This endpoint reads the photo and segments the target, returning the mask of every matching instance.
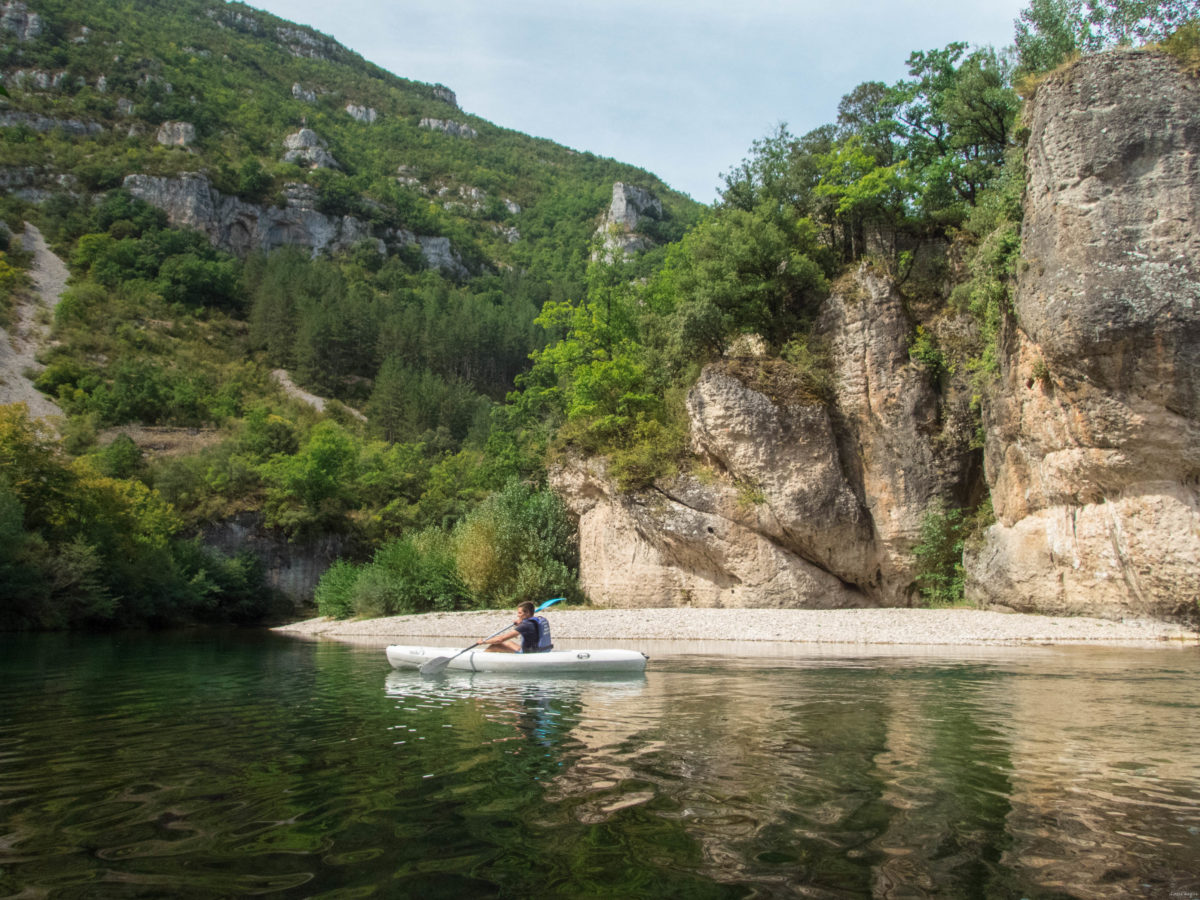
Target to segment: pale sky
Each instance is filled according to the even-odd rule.
[[[387,71],[412,80],[445,84],[456,92],[461,109],[499,125],[644,168],[701,202],[713,202],[723,174],[745,158],[752,143],[784,121],[797,136],[835,119],[840,97],[865,80],[892,82],[906,75],[905,63],[911,51],[939,48],[953,41],[1002,47],[1012,44],[1013,21],[1029,0],[891,0],[719,0],[337,0],[250,0],[250,5],[323,32]]]

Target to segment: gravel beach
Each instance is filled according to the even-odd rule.
[[[548,609],[556,645],[578,646],[582,643],[656,641],[710,642],[714,652],[723,642],[752,643],[953,646],[1018,646],[1047,645],[1199,647],[1197,631],[1181,625],[1142,619],[1107,620],[1094,618],[1041,616],[968,609],[842,609],[838,610],[665,608],[645,609],[588,609]],[[510,619],[510,611],[439,613],[358,620],[313,619],[279,627],[276,631],[303,636],[339,639],[362,643],[377,639],[382,643],[421,643],[459,645],[492,633]]]

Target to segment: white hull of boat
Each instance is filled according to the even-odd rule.
[[[639,651],[621,649],[554,650],[540,653],[524,654],[470,650],[452,659],[447,668],[475,672],[501,672],[526,674],[640,672],[645,669],[647,657]],[[433,659],[453,656],[463,648],[391,645],[386,648],[386,656],[394,668],[417,668]]]

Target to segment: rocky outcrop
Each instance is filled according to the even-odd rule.
[[[352,217],[330,217],[316,210],[316,192],[306,185],[292,184],[285,189],[287,203],[284,208],[250,204],[233,197],[224,196],[213,188],[205,176],[198,174],[186,174],[177,178],[131,175],[125,178],[124,187],[137,197],[165,211],[172,226],[196,229],[205,233],[214,245],[234,254],[243,255],[253,250],[269,250],[286,245],[306,247],[314,251],[347,249],[370,234],[369,226]]]
[[[466,278],[470,273],[452,246],[448,237],[416,236],[415,240],[421,248],[422,255],[429,266],[438,269],[457,278]]]
[[[69,81],[70,76],[67,71],[61,70],[52,72],[38,69],[25,70],[20,69],[3,76],[3,81],[17,89],[26,90],[58,90],[70,84],[80,87],[85,86],[86,82],[81,76]]]
[[[292,86],[291,91],[293,98],[308,103],[315,103],[317,99],[317,93],[313,90],[304,88],[299,82],[295,82]]]
[[[42,21],[40,16],[20,0],[11,0],[0,5],[0,29],[14,34],[18,40],[23,42],[31,40],[42,33]]]
[[[438,84],[432,85],[432,92],[434,99],[444,102],[457,109],[458,104],[455,92],[444,85]]]
[[[282,160],[320,168],[341,168],[337,161],[328,150],[326,142],[310,129],[302,128],[297,132],[286,137],[283,141],[285,152]]]
[[[262,23],[253,15],[244,13],[237,9],[221,8],[210,8],[205,10],[205,15],[214,20],[218,27],[255,35],[261,35],[263,31]]]
[[[378,116],[377,111],[372,108],[351,104],[346,104],[345,111],[355,120],[365,124],[372,124],[377,120]]]
[[[189,173],[176,178],[135,175],[125,177],[124,186],[130,193],[165,212],[171,225],[196,229],[206,234],[213,245],[236,255],[244,255],[254,250],[268,251],[285,245],[305,247],[315,254],[324,251],[344,251],[365,240],[374,241],[381,253],[406,245],[417,244],[430,267],[442,269],[454,277],[466,277],[469,273],[447,238],[416,235],[404,229],[389,229],[376,234],[370,224],[352,216],[330,216],[318,211],[316,191],[308,185],[295,183],[286,185],[284,191],[285,207],[261,206],[220,194],[201,173]]]
[[[467,139],[477,138],[478,134],[476,130],[464,124],[450,120],[446,120],[426,117],[419,120],[419,127],[444,133],[456,137]]]
[[[985,410],[987,475],[998,522],[968,559],[969,595],[1022,610],[1102,615],[1147,614],[1167,616],[1195,610],[1200,584],[1200,82],[1179,72],[1169,58],[1153,52],[1117,52],[1086,59],[1046,79],[1033,101],[1027,154],[1028,178],[1022,246],[1023,262],[1005,342],[1001,385]]]
[[[687,606],[710,607],[785,607],[809,605],[815,608],[859,607],[873,605],[866,596],[775,542],[752,526],[760,513],[753,501],[742,501],[735,485],[718,490],[693,476],[684,476],[654,491],[623,495],[615,490],[600,461],[575,461],[552,471],[552,483],[579,521],[581,582],[594,603],[608,607]]]
[[[611,203],[597,231],[600,245],[592,259],[603,258],[609,260],[630,255],[653,246],[657,243],[651,238],[638,232],[639,225],[646,219],[657,220],[663,218],[663,208],[660,200],[645,189],[617,181],[613,186]]]
[[[907,358],[912,326],[890,281],[864,268],[825,304],[819,329],[838,360],[832,402],[815,393],[798,371],[785,361],[760,357],[731,358],[705,368],[686,400],[696,465],[691,472],[634,495],[620,495],[597,463],[572,462],[556,469],[551,481],[579,521],[582,583],[594,603],[610,606],[672,605],[822,608],[909,605],[914,574],[911,551],[930,501],[960,491],[972,467],[967,411],[948,409],[926,372]]]
[[[196,132],[193,124],[186,122],[169,121],[162,124],[159,128],[156,135],[157,143],[164,146],[187,147],[194,143],[196,138]]]
[[[276,37],[291,55],[302,58],[331,61],[336,60],[339,56],[346,55],[346,51],[337,42],[320,35],[301,28],[286,26],[276,27]]]
[[[104,132],[104,126],[96,122],[70,118],[55,118],[32,113],[13,111],[2,111],[0,115],[0,127],[26,127],[38,132],[48,132],[60,129],[69,135],[84,137],[97,135]]]

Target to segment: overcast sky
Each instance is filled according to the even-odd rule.
[[[893,81],[906,75],[905,62],[911,50],[936,48],[957,40],[1003,47],[1012,43],[1013,21],[1029,0],[821,0],[418,0],[251,0],[251,5],[324,32],[377,65],[405,78],[445,84],[456,92],[461,109],[497,124],[642,167],[699,201],[712,202],[722,175],[743,160],[752,142],[785,121],[795,135],[835,120],[839,98],[864,80]]]

